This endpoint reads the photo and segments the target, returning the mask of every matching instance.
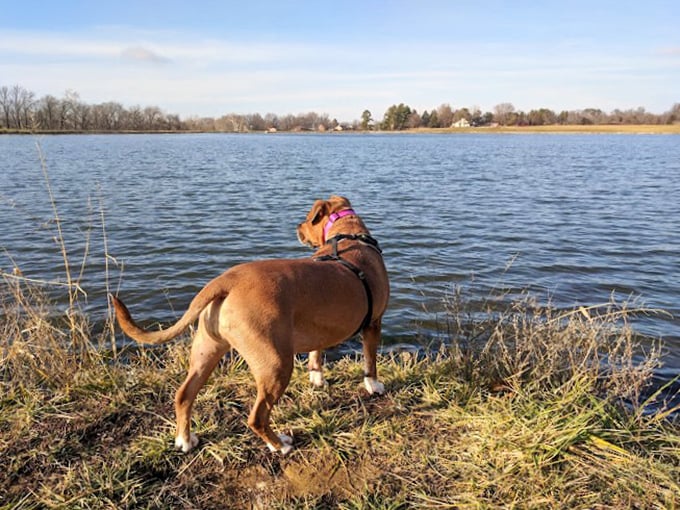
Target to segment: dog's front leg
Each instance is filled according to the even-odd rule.
[[[323,367],[322,350],[316,350],[309,353],[308,363],[308,367],[310,382],[316,387],[320,388],[325,387],[327,383],[323,375]]]
[[[381,320],[378,319],[365,328],[362,333],[362,339],[364,358],[364,384],[369,394],[384,394],[385,390],[384,385],[378,380],[377,373],[377,349],[380,342],[381,332]]]

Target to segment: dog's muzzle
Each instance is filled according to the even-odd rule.
[[[312,249],[315,249],[319,247],[315,245],[315,244],[306,238],[303,234],[301,228],[302,223],[296,230],[297,237],[299,242],[303,245],[308,247]]]

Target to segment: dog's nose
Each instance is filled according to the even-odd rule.
[[[300,243],[305,244],[305,238],[299,226],[296,230],[297,237]]]

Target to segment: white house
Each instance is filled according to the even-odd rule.
[[[464,118],[461,118],[461,119],[457,121],[452,124],[452,127],[457,128],[466,128],[470,127],[470,125],[469,121]]]

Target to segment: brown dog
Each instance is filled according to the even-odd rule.
[[[233,267],[207,284],[193,299],[188,309],[180,319],[166,330],[146,331],[137,326],[122,301],[112,296],[118,322],[125,333],[139,342],[157,344],[166,342],[177,336],[198,319],[198,327],[193,340],[188,375],[176,394],[176,446],[186,453],[198,443],[196,435],[190,432],[192,405],[198,393],[221,358],[233,347],[245,359],[256,381],[257,397],[248,419],[248,426],[264,440],[271,450],[287,454],[292,448],[292,438],[283,434],[277,436],[270,427],[270,413],[289,383],[296,353],[309,352],[310,379],[317,386],[325,385],[321,369],[321,350],[339,344],[356,333],[361,332],[365,359],[365,386],[369,393],[383,394],[384,388],[377,378],[376,354],[381,332],[381,320],[389,299],[389,283],[380,250],[362,221],[351,208],[350,202],[344,197],[333,196],[328,200],[317,200],[297,230],[299,240],[317,250],[311,258],[255,261]]]

